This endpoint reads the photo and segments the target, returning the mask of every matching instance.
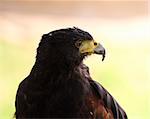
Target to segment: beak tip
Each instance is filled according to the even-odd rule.
[[[105,57],[105,55],[102,56],[102,61],[104,61]]]
[[[104,48],[102,56],[102,61],[104,61],[106,52]]]

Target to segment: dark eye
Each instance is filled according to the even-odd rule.
[[[95,47],[97,44],[95,41],[94,43]]]
[[[81,41],[77,41],[75,44],[75,45],[78,49],[82,43]]]

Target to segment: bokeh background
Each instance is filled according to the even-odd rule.
[[[12,118],[15,111],[15,106],[14,104],[16,91],[20,82],[29,74],[33,65],[34,65],[37,47],[42,35],[56,29],[64,28],[76,26],[89,32],[93,35],[94,39],[100,42],[106,48],[107,52],[106,58],[104,62],[101,62],[101,57],[94,55],[86,59],[85,63],[90,67],[90,71],[93,78],[98,81],[113,95],[128,114],[129,119],[150,119],[150,21],[148,17],[150,8],[148,0],[95,0],[66,0],[68,1],[60,0],[49,1],[45,0],[38,1],[32,0],[1,0],[0,3],[0,119],[8,119]]]

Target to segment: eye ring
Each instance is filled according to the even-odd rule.
[[[79,40],[75,42],[75,45],[78,49],[80,47],[82,43],[81,40]]]

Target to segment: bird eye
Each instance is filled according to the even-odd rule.
[[[75,45],[78,49],[82,43],[80,40],[76,42]]]
[[[98,43],[94,42],[94,45],[97,46],[97,44]]]

